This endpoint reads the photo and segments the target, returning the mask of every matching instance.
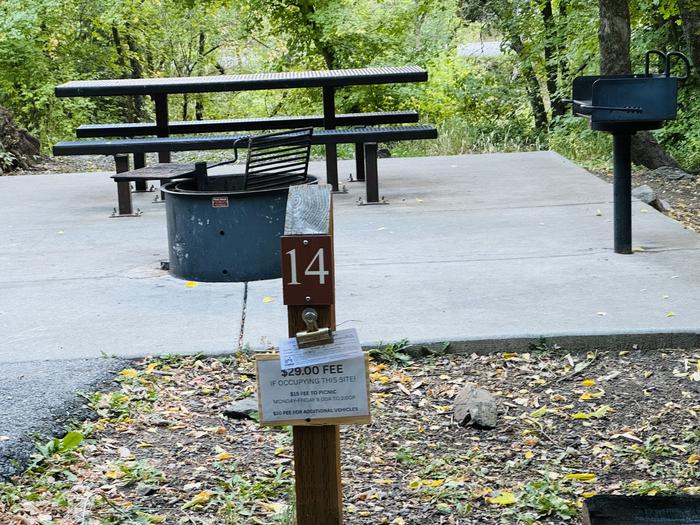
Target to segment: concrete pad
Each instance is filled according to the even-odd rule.
[[[191,288],[160,269],[160,260],[167,260],[167,236],[165,228],[164,205],[151,202],[155,193],[134,194],[135,205],[145,212],[139,218],[109,218],[116,199],[115,183],[104,173],[85,174],[45,175],[0,178],[0,300],[0,362],[99,357],[103,355],[130,357],[168,353],[224,353],[237,349],[240,334],[245,285],[236,283],[201,283]]]
[[[347,183],[350,194],[334,196],[336,245],[337,321],[342,327],[356,326],[364,345],[407,339],[415,343],[452,342],[467,350],[525,348],[527,341],[543,336],[581,346],[587,337],[590,344],[599,345],[606,334],[628,341],[664,346],[677,342],[700,343],[700,277],[696,270],[700,261],[700,236],[636,200],[633,207],[634,246],[640,251],[632,255],[616,255],[612,249],[612,186],[551,152],[531,153],[409,159],[380,160],[380,191],[392,204],[360,207],[354,204],[365,188],[361,183]],[[281,281],[249,282],[243,343],[260,349],[286,336],[286,312],[281,300]],[[340,172],[354,171],[351,163],[343,163]]]

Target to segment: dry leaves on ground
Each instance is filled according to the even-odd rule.
[[[394,363],[372,362],[371,374],[373,425],[342,428],[341,440],[346,520],[348,524],[390,524],[577,523],[582,500],[596,493],[655,494],[700,492],[700,353],[696,350],[641,351],[571,354],[544,343],[524,354],[442,355],[411,361],[395,351],[376,354]],[[44,447],[31,471],[0,487],[0,522],[11,524],[253,524],[292,523],[293,483],[291,436],[289,428],[263,429],[251,420],[227,420],[220,414],[229,401],[251,395],[255,389],[253,361],[243,353],[230,358],[216,359],[166,357],[139,362],[119,374],[119,389],[88,396],[98,418],[82,425],[83,442]],[[456,425],[452,416],[452,399],[466,382],[491,391],[499,401],[499,427],[489,431]]]

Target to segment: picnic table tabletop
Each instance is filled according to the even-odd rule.
[[[402,67],[389,67],[286,72],[186,77],[71,81],[54,88],[57,97],[138,95],[159,95],[190,93],[316,87],[330,87],[427,81],[427,71],[417,66],[406,66]]]

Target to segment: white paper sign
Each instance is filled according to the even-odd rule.
[[[260,424],[281,424],[287,421],[308,422],[321,419],[328,420],[341,420],[345,418],[365,418],[367,421],[355,421],[369,423],[369,407],[366,374],[366,364],[364,353],[359,356],[330,363],[310,365],[283,370],[278,359],[270,359],[263,356],[257,359],[258,391],[260,406]]]
[[[302,349],[298,348],[296,338],[291,338],[280,341],[279,346],[280,358],[283,368],[290,368],[334,362],[344,359],[348,359],[363,355],[356,329],[350,329],[340,330],[333,333],[334,342],[328,344]]]

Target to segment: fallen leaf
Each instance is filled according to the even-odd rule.
[[[189,281],[185,283],[185,287],[188,288],[194,288],[198,286],[199,284],[195,282]]]
[[[586,379],[582,381],[581,380],[581,384],[586,387],[590,387],[595,385],[596,383],[597,382],[593,379]]]
[[[199,493],[181,507],[182,511],[192,507],[206,504],[210,501],[213,495],[212,491],[204,490]]]
[[[134,369],[125,369],[121,371],[120,370],[119,375],[130,378],[134,378],[138,376],[138,372]]]
[[[572,417],[575,419],[582,419],[601,418],[606,416],[612,409],[609,405],[603,405],[596,410],[588,413],[582,412],[575,413]]]
[[[114,469],[109,469],[105,471],[105,475],[108,479],[117,480],[123,478],[126,474],[120,470]]]
[[[584,392],[579,398],[579,400],[584,401],[596,399],[598,399],[604,396],[605,395],[605,391],[601,389],[600,389],[596,392]]]
[[[270,513],[273,514],[280,514],[286,511],[288,507],[288,505],[284,503],[278,502],[259,502],[259,505]]]
[[[546,405],[545,405],[540,408],[530,413],[530,417],[537,418],[544,416],[547,412],[547,408]]]
[[[597,475],[590,473],[573,473],[569,474],[565,474],[565,478],[570,479],[581,481],[589,481],[593,482],[597,480]]]
[[[700,463],[700,454],[694,453],[688,459],[688,464],[695,465],[699,463]]]
[[[675,317],[676,315],[677,314],[672,311],[669,311],[666,315],[666,317]]]
[[[517,502],[517,498],[513,493],[509,492],[502,492],[499,496],[487,498],[487,501],[492,504],[501,505],[511,505]]]
[[[262,299],[263,304],[264,303],[270,303],[274,302],[274,298],[267,296]]]

